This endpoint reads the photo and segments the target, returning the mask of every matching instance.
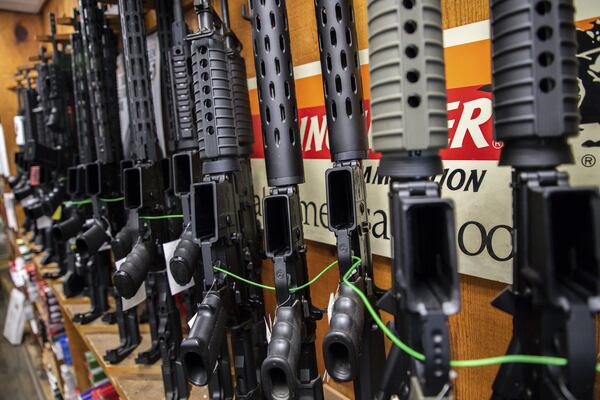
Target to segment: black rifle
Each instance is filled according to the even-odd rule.
[[[186,38],[188,34],[188,29],[184,20],[180,0],[174,0],[173,5],[172,46],[166,59],[171,87],[170,93],[172,97],[174,123],[173,134],[169,136],[167,144],[173,155],[171,159],[172,171],[172,188],[175,195],[179,198],[181,210],[183,217],[183,231],[169,263],[169,267],[174,280],[181,285],[187,285],[194,277],[195,285],[183,293],[187,314],[187,319],[191,319],[196,313],[196,306],[201,300],[203,279],[202,275],[201,252],[198,244],[194,242],[191,221],[191,185],[198,182],[201,177],[201,163],[198,153],[197,131],[194,108],[190,45]]]
[[[31,80],[29,76],[31,70],[36,68],[34,67],[29,68],[18,68],[15,74],[17,102],[17,112],[14,118],[15,130],[21,132],[25,141],[26,129],[28,123],[27,119],[31,112],[31,109],[27,109],[30,105],[26,98],[31,88]],[[9,177],[7,181],[13,193],[28,185],[28,170],[27,165],[24,159],[24,146],[20,144],[18,150],[14,155],[14,160],[17,170],[15,175]]]
[[[108,295],[110,283],[110,270],[112,265],[110,247],[111,236],[124,226],[126,217],[122,201],[115,201],[121,196],[120,175],[120,163],[123,157],[123,151],[120,132],[118,105],[116,101],[116,63],[117,41],[109,26],[102,11],[94,0],[80,0],[79,7],[81,19],[82,38],[86,53],[86,68],[95,141],[96,161],[85,165],[84,170],[85,175],[86,195],[92,198],[93,218],[86,226],[84,232],[77,237],[76,246],[82,272],[86,276],[92,308],[89,312],[75,315],[74,320],[83,324],[91,322],[108,311]]]
[[[508,1],[492,0],[491,5],[491,22],[495,139],[504,142],[500,158],[500,165],[512,166],[513,215],[514,235],[513,284],[499,295],[492,304],[513,316],[513,335],[507,353],[563,357],[567,362],[565,366],[509,364],[502,365],[493,386],[493,399],[593,399],[596,356],[595,315],[600,309],[600,195],[596,187],[569,187],[568,174],[556,169],[559,165],[573,162],[569,139],[579,132],[577,47],[573,0],[533,1]]]
[[[221,0],[222,30],[224,35],[231,92],[233,97],[233,105],[236,133],[238,138],[240,170],[234,175],[238,189],[239,214],[241,237],[240,245],[247,278],[255,282],[261,282],[262,262],[265,257],[262,240],[262,230],[256,214],[254,189],[251,162],[250,158],[253,152],[254,136],[251,113],[245,61],[241,55],[242,47],[241,43],[230,27],[229,0]],[[238,330],[250,328],[250,334],[254,351],[254,361],[259,382],[261,366],[267,354],[267,344],[263,292],[261,288],[254,286],[248,286],[248,300],[251,305],[251,327],[241,325],[232,329]],[[244,335],[233,335],[232,345],[239,350],[234,350],[234,354],[243,353],[240,347],[246,345],[244,341],[237,340],[238,337],[245,338],[248,332]],[[236,375],[243,376],[249,372],[240,371]]]
[[[38,65],[36,86],[38,97],[38,105],[33,111],[35,122],[35,131],[29,130],[29,137],[25,147],[26,158],[31,161],[35,160],[35,165],[38,169],[39,187],[36,200],[24,207],[25,214],[33,221],[43,216],[51,217],[67,197],[65,183],[67,168],[75,164],[75,146],[73,110],[73,92],[71,74],[71,63],[64,44],[60,49],[56,39],[56,21],[53,13],[49,15],[52,49],[52,64],[45,55],[45,48],[40,48],[41,61]],[[65,251],[64,243],[56,243],[52,238],[50,227],[43,230],[44,246],[47,251],[45,257],[40,261],[44,265],[57,260],[61,267],[60,276],[67,272],[64,266]]]
[[[296,96],[285,0],[268,0],[260,2],[250,1],[255,60],[268,182],[272,192],[263,201],[266,255],[273,260],[277,303],[278,307],[267,356],[262,365],[261,373],[263,390],[267,398],[304,398],[323,399],[322,381],[317,369],[315,345],[316,321],[322,318],[322,312],[311,304],[310,289],[290,290],[309,280],[306,263],[306,247],[304,242],[298,185],[304,182],[304,174],[301,145],[298,127]]]
[[[81,32],[81,25],[78,20],[79,14],[75,9],[73,20],[74,32],[71,36],[73,86],[78,152],[78,164],[67,169],[67,193],[71,196],[72,204],[64,207],[62,220],[54,224],[52,228],[53,240],[67,247],[66,258],[66,264],[65,279],[63,283],[63,291],[66,297],[71,297],[80,293],[84,286],[83,277],[78,274],[75,267],[75,253],[69,249],[74,248],[75,243],[74,239],[82,230],[86,221],[92,217],[92,206],[86,199],[85,165],[94,161],[96,157],[92,116],[86,72],[85,63],[86,54]]]
[[[334,166],[326,171],[326,181],[329,229],[336,234],[338,263],[340,276],[340,289],[334,305],[330,321],[330,328],[323,341],[323,353],[326,367],[331,377],[340,382],[354,381],[354,390],[356,399],[372,399],[378,385],[385,358],[383,335],[365,309],[361,300],[352,289],[342,282],[342,278],[351,268],[355,261],[352,257],[359,257],[362,261],[351,278],[353,284],[367,294],[371,303],[377,303],[378,294],[374,285],[370,240],[370,228],[367,215],[366,188],[361,161],[368,156],[368,146],[360,66],[352,0],[335,1],[317,0],[315,5],[320,47],[321,67],[325,91],[325,99],[331,156]],[[337,41],[338,37],[347,39]]]
[[[221,268],[248,279],[257,279],[251,259],[246,262],[244,255],[246,248],[241,225],[240,192],[250,190],[240,179],[240,127],[233,96],[230,64],[225,25],[219,19],[209,1],[198,0],[194,3],[200,26],[199,32],[187,37],[191,42],[193,76],[195,91],[195,107],[199,144],[199,156],[203,163],[203,182],[192,185],[192,226],[193,238],[201,247],[204,281],[204,300],[198,307],[197,315],[188,337],[182,344],[182,357],[191,383],[200,386],[208,385],[211,398],[233,398],[233,390],[229,368],[229,358],[225,330],[230,332],[236,379],[235,398],[260,399],[259,372],[260,360],[256,360],[258,342],[251,336],[257,320],[264,317],[262,296],[258,296],[246,286],[232,279],[222,272],[214,271],[213,267]],[[216,373],[211,369],[216,365]]]
[[[390,351],[382,375],[381,386],[376,398],[388,400],[394,393],[402,399],[415,398],[447,398],[451,396],[450,365],[451,355],[448,322],[448,315],[458,312],[460,303],[456,255],[454,211],[453,201],[441,198],[439,184],[433,181],[432,177],[442,172],[442,163],[438,151],[447,146],[448,139],[441,8],[439,0],[418,1],[374,0],[368,4],[372,126],[374,149],[382,153],[378,175],[390,177],[389,201],[392,238],[392,287],[379,302],[379,307],[395,316],[392,328],[403,342],[425,356],[422,360],[414,359],[395,345]]]
[[[163,245],[179,235],[181,231],[172,231],[174,225],[165,218],[168,207],[169,169],[158,144],[153,109],[145,32],[143,4],[141,0],[119,0],[125,72],[126,79],[133,140],[134,165],[123,172],[123,186],[125,197],[125,205],[129,210],[138,210],[139,239],[113,279],[119,294],[126,298],[132,297],[142,284],[146,282],[147,307],[152,338],[152,346],[149,351],[137,355],[136,363],[152,363],[162,356],[162,371],[165,397],[170,399],[187,398],[189,391],[183,369],[179,361],[178,346],[182,338],[180,317],[169,287],[163,249]]]

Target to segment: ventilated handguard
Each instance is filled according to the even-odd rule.
[[[207,385],[211,378],[221,350],[222,341],[225,337],[225,329],[226,315],[223,306],[223,302],[219,295],[215,293],[208,293],[198,307],[195,321],[190,330],[188,337],[184,339],[181,345],[181,358],[188,375],[188,380],[193,384],[197,386],[203,386]]]
[[[90,95],[89,99],[91,108],[96,151],[98,161],[105,163],[119,162],[123,153],[118,126],[118,105],[111,105],[116,95],[116,55],[110,59],[105,59],[114,43],[107,43],[108,37],[113,34],[102,27],[102,11],[98,6],[96,0],[79,0],[79,12],[81,17],[82,33],[82,38],[86,51],[87,82]],[[131,119],[137,119],[133,116],[137,113],[131,113]],[[112,79],[108,79],[108,74],[112,74]],[[113,119],[117,118],[116,125]]]
[[[319,43],[327,117],[330,150],[333,161],[341,161],[367,158],[368,147],[366,129],[364,119],[365,114],[358,48],[358,43],[356,34],[353,4],[353,0],[347,1],[316,0],[315,6],[319,38]]]
[[[440,0],[399,1],[395,0],[369,0],[367,7],[368,14],[373,146],[375,150],[388,156],[380,162],[379,171],[381,175],[400,177],[430,176],[441,172],[441,164],[437,151],[447,146],[447,112]]]
[[[364,307],[362,301],[354,291],[343,282],[340,286],[339,295],[335,302],[330,322],[330,328],[323,340],[323,352],[326,369],[329,373],[336,381],[343,382],[352,381],[357,375],[360,367],[359,360],[362,344],[363,337]]]
[[[176,20],[173,26],[173,38],[174,44],[171,50],[170,66],[171,80],[173,83],[173,98],[176,125],[175,134],[175,146],[178,152],[183,151],[194,150],[198,147],[197,136],[197,131],[195,121],[193,98],[193,85],[191,77],[190,50],[189,43],[184,40],[187,34],[187,29],[184,21]]]
[[[90,103],[85,66],[85,56],[86,56],[81,33],[77,31],[71,35],[72,55],[73,84],[76,121],[77,141],[78,145],[79,163],[84,164],[94,161],[96,155],[94,137],[94,132],[91,113]]]
[[[132,151],[135,155],[134,159],[145,161],[158,161],[161,155],[156,132],[156,124],[153,112],[153,106],[151,86],[149,81],[150,73],[147,55],[147,46],[145,38],[145,28],[143,19],[140,20],[140,15],[143,15],[143,2],[139,0],[119,0],[119,9],[123,47],[123,52],[125,56],[124,65],[128,82],[128,94],[129,110],[135,111],[130,113],[130,125],[134,133],[134,147]]]
[[[235,120],[235,128],[237,133],[239,145],[239,152],[241,156],[249,156],[252,152],[252,145],[254,142],[254,137],[248,87],[245,60],[240,56],[239,52],[228,48],[227,59]],[[227,39],[237,44],[237,39],[231,38]]]
[[[258,91],[262,125],[263,144],[265,148],[265,159],[269,186],[280,186],[304,183],[304,170],[296,104],[295,82],[292,67],[292,59],[286,11],[286,0],[251,1],[253,36],[255,45],[254,54],[257,71]]]
[[[268,346],[268,354],[262,365],[261,371],[263,391],[273,399],[295,398],[296,389],[298,385],[296,374],[300,357],[301,327],[301,314],[300,305],[297,301],[293,306],[280,306],[277,310],[275,323],[272,330],[271,339]]]
[[[491,24],[493,88],[493,104],[495,123],[495,139],[506,143],[501,155],[501,164],[519,167],[545,167],[572,162],[572,155],[566,141],[568,137],[578,133],[580,117],[578,109],[579,89],[577,78],[578,68],[576,59],[577,45],[575,32],[573,0],[540,1],[502,0],[492,0],[491,5]]]
[[[238,143],[236,133],[230,83],[227,71],[227,56],[223,37],[213,30],[210,34],[200,33],[187,38],[194,38],[191,44],[192,65],[196,118],[198,131],[199,153],[200,159],[204,161],[203,170],[204,174],[225,172],[239,169],[239,164],[235,160],[238,155]]]

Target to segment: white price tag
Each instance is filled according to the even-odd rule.
[[[22,207],[26,207],[30,205],[34,202],[36,201],[35,197],[31,195],[29,196],[28,196],[24,199],[20,201],[20,203]]]
[[[18,226],[16,214],[15,209],[15,202],[14,193],[10,192],[8,193],[4,193],[4,201],[7,217],[7,224],[9,228],[18,231]]]
[[[330,293],[328,305],[327,310],[328,323],[330,324],[331,319],[335,301],[336,299],[336,295],[335,297],[334,293]]]
[[[267,343],[270,343],[271,339],[272,331],[272,327],[273,323],[270,313],[268,322],[265,316],[263,317],[265,321],[265,331],[266,335]]]
[[[122,305],[123,311],[128,310],[140,304],[145,301],[146,297],[146,289],[145,282],[143,282],[139,289],[133,297],[129,299],[122,298]],[[118,271],[124,262],[125,262],[126,258],[123,258],[115,262],[115,266]]]
[[[181,239],[178,239],[173,241],[163,244],[164,255],[167,268],[168,280],[171,292],[171,296],[177,294],[194,286],[195,284],[193,277],[187,285],[181,285],[176,282],[171,273],[169,266],[170,261],[173,256],[175,250]]]
[[[190,329],[191,329],[196,319],[197,315],[197,313],[188,321],[188,325]]]
[[[44,229],[48,228],[52,226],[52,220],[50,217],[46,216],[42,216],[36,220],[36,225],[38,229]]]

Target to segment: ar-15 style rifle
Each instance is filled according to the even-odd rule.
[[[81,17],[82,37],[86,53],[86,63],[87,81],[90,98],[96,154],[96,161],[85,165],[86,195],[92,198],[93,218],[76,240],[77,253],[80,258],[79,265],[88,282],[88,288],[92,306],[90,311],[75,315],[74,320],[83,324],[91,322],[108,311],[108,294],[110,283],[110,272],[112,264],[110,249],[110,242],[113,234],[119,231],[125,223],[126,216],[121,199],[120,172],[120,165],[123,155],[117,102],[109,99],[116,99],[116,60],[117,44],[116,39],[95,0],[80,0],[79,8]],[[112,314],[106,314],[105,320],[112,319]]]
[[[9,177],[7,181],[13,193],[28,184],[28,169],[24,159],[24,147],[21,141],[25,141],[25,132],[27,124],[26,118],[32,111],[26,109],[26,96],[31,84],[29,74],[34,67],[29,67],[21,68],[20,66],[15,74],[17,102],[17,112],[14,118],[14,127],[17,138],[18,151],[14,153],[14,161],[17,168],[16,174]]]
[[[37,201],[25,207],[25,211],[31,219],[36,219],[43,216],[51,217],[67,197],[66,189],[64,181],[67,173],[67,168],[75,164],[75,131],[73,115],[73,96],[70,59],[66,52],[65,43],[59,48],[56,38],[56,23],[55,16],[51,13],[49,17],[52,48],[52,63],[49,63],[44,54],[38,72],[37,88],[40,99],[36,112],[38,134],[37,140],[26,145],[26,151],[34,153],[29,156],[40,161],[40,184],[43,188]],[[55,261],[59,263],[59,274],[46,274],[46,277],[53,278],[66,274],[65,254],[65,242],[58,242],[52,238],[50,227],[44,229],[46,254],[40,263],[45,264]]]
[[[459,310],[459,295],[455,240],[454,207],[452,201],[440,197],[440,186],[430,178],[442,172],[442,163],[438,151],[447,146],[448,133],[441,8],[439,0],[398,1],[394,0],[370,0],[368,6],[372,125],[374,149],[382,153],[378,174],[390,177],[389,205],[391,215],[392,247],[392,287],[379,302],[380,308],[394,315],[394,328],[402,342],[424,354],[423,360],[414,359],[394,345],[387,358],[377,399],[389,399],[394,393],[403,399],[414,398],[448,398],[451,390],[450,373],[450,344],[447,317]]]
[[[322,381],[317,368],[315,347],[316,321],[322,318],[322,312],[312,305],[309,288],[294,290],[300,284],[308,281],[306,261],[306,247],[304,243],[298,184],[305,182],[300,138],[298,128],[295,87],[285,0],[268,0],[260,2],[250,1],[255,62],[261,115],[267,177],[271,192],[263,201],[266,255],[273,260],[277,305],[277,312],[267,356],[262,365],[261,373],[263,390],[267,398],[304,398],[323,399]]]
[[[211,398],[233,398],[233,390],[229,368],[229,358],[225,331],[229,330],[235,364],[235,398],[257,399],[261,396],[259,380],[260,351],[256,347],[261,345],[251,336],[257,320],[264,315],[261,297],[222,271],[213,270],[213,267],[231,272],[238,276],[255,279],[253,265],[244,258],[246,249],[241,225],[240,192],[251,190],[240,180],[239,144],[240,127],[233,96],[227,41],[224,34],[226,29],[207,0],[195,0],[194,5],[198,16],[200,31],[187,37],[191,42],[192,64],[195,94],[195,107],[199,144],[199,156],[203,163],[203,182],[192,185],[192,227],[194,240],[201,246],[205,294],[188,337],[182,344],[182,357],[191,383],[200,386],[208,385]],[[215,364],[217,369],[215,373],[212,369]]]
[[[194,111],[193,88],[191,65],[190,43],[186,39],[188,32],[184,19],[180,0],[173,1],[172,47],[168,55],[168,63],[170,75],[172,102],[174,110],[174,133],[169,139],[168,144],[173,153],[171,161],[172,169],[172,186],[175,195],[179,197],[183,218],[183,232],[169,262],[169,267],[174,280],[181,285],[186,285],[194,278],[195,285],[184,293],[185,304],[189,319],[196,314],[197,304],[201,302],[202,290],[202,271],[200,246],[193,240],[193,233],[191,221],[191,185],[198,182],[202,176],[201,163],[198,153],[197,130]]]
[[[82,37],[78,11],[74,9],[73,24],[75,30],[71,35],[73,84],[78,152],[78,164],[67,169],[67,192],[71,198],[71,204],[65,205],[61,221],[54,224],[52,228],[53,239],[67,248],[66,255],[66,266],[66,275],[63,284],[63,291],[66,297],[71,297],[81,293],[85,284],[82,278],[75,269],[75,251],[70,250],[75,248],[75,238],[81,231],[86,223],[92,216],[92,204],[86,200],[85,165],[92,162],[96,159],[93,125],[85,63],[86,54]]]
[[[323,351],[326,368],[332,378],[340,382],[354,381],[354,390],[356,399],[372,399],[378,386],[385,356],[383,335],[365,310],[362,301],[354,291],[341,281],[355,262],[353,257],[359,257],[362,261],[356,272],[351,275],[352,283],[368,294],[371,304],[379,300],[374,284],[371,251],[369,238],[370,230],[367,214],[366,188],[361,161],[368,156],[368,145],[360,66],[352,0],[329,1],[317,0],[315,6],[320,45],[321,67],[323,79],[331,156],[334,166],[326,171],[326,181],[329,229],[336,234],[340,285],[339,292],[333,307],[329,330],[323,341]]]
[[[31,77],[31,70],[37,70],[37,65],[30,69],[26,69],[22,72],[25,85],[19,85],[20,88],[17,93],[19,98],[18,102],[20,106],[22,117],[23,137],[24,143],[19,157],[21,161],[19,164],[23,172],[21,179],[13,179],[10,185],[17,201],[21,202],[34,194],[34,189],[30,184],[29,178],[30,166],[35,164],[36,160],[27,151],[27,144],[36,141],[38,133],[34,111],[37,107],[37,101],[38,95],[32,83],[35,83],[35,79]]]
[[[191,222],[191,186],[199,181],[201,174],[201,162],[198,155],[197,130],[194,109],[191,64],[190,44],[186,39],[188,32],[182,13],[180,0],[174,0],[174,21],[172,26],[173,44],[169,59],[170,75],[175,116],[175,134],[173,142],[168,144],[173,148],[174,154],[172,158],[173,174],[173,191],[180,198],[183,215],[184,231],[171,259],[169,265],[172,275],[176,282],[182,285],[188,284],[194,276],[196,284],[199,288],[203,279],[201,275],[201,252],[199,246],[193,239],[193,232]]]
[[[162,356],[162,371],[165,397],[170,399],[187,398],[189,391],[183,369],[179,361],[178,346],[182,338],[180,317],[169,287],[164,257],[163,245],[181,233],[171,231],[171,226],[167,220],[167,199],[165,193],[168,189],[169,177],[158,141],[153,110],[142,0],[119,0],[119,4],[124,52],[124,59],[131,127],[134,141],[134,166],[123,171],[123,185],[126,208],[139,212],[139,239],[113,279],[119,294],[126,298],[131,298],[145,281],[146,285],[147,305],[152,338],[152,346],[149,351],[139,354],[135,362],[152,363]]]
[[[493,386],[493,399],[592,399],[594,395],[596,353],[595,316],[600,309],[600,197],[596,187],[569,187],[568,174],[556,169],[559,165],[574,161],[567,138],[577,135],[579,128],[577,63],[573,0],[535,1],[510,1],[492,0],[491,5],[491,25],[495,139],[503,142],[499,164],[512,167],[513,214],[514,234],[513,284],[499,295],[492,304],[513,316],[513,335],[507,353],[561,357],[567,363],[556,365],[505,364],[500,369]]]

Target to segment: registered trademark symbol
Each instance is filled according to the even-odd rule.
[[[590,154],[586,154],[581,158],[581,162],[583,166],[588,168],[593,167],[596,163],[596,158],[594,155]]]
[[[493,148],[497,149],[501,149],[504,145],[504,143],[502,142],[493,140],[492,143]]]

